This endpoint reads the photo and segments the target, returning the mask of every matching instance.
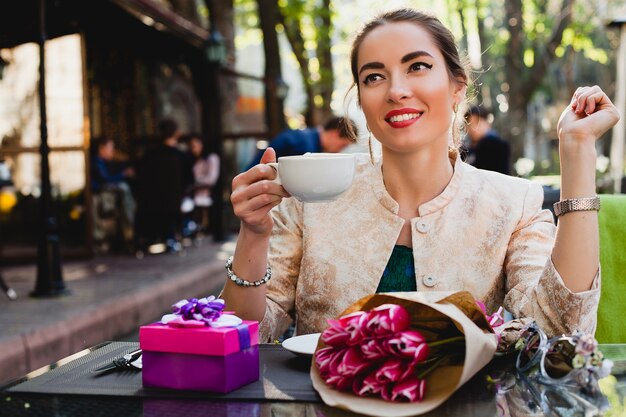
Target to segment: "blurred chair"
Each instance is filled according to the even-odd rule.
[[[0,288],[6,295],[11,301],[13,301],[17,299],[17,294],[15,290],[7,285],[3,277],[0,274]]]
[[[556,224],[557,219],[554,215],[554,211],[553,206],[560,198],[560,189],[551,187],[547,185],[543,185],[544,199],[542,207],[544,209],[546,209],[552,212]]]
[[[102,189],[98,191],[93,191],[92,198],[93,237],[96,250],[100,253],[107,253],[112,248],[122,247],[126,241],[124,219],[120,200],[121,196],[113,189]]]
[[[596,332],[596,338],[601,343],[626,343],[626,326],[622,320],[626,314],[626,305],[623,300],[626,293],[626,195],[622,194],[608,195],[601,195],[601,209],[599,213],[600,248],[600,258],[602,279],[601,288],[601,296],[598,313],[598,326]]]

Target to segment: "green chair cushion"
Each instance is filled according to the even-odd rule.
[[[601,343],[626,343],[626,324],[625,320],[626,314],[626,195],[617,194],[613,195],[601,195],[601,209],[599,213],[600,259],[602,275],[601,296],[598,314],[598,324],[596,332],[596,338]]]

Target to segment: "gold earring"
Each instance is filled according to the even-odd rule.
[[[453,144],[455,148],[459,148],[460,144],[460,133],[457,125],[458,121],[458,112],[459,104],[455,103],[453,107],[453,112],[454,114],[452,126],[452,136]]]

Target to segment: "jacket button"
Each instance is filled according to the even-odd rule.
[[[428,232],[429,228],[428,224],[424,221],[417,221],[416,224],[416,230],[421,233],[425,233],[424,234]]]
[[[422,280],[423,284],[427,287],[432,287],[436,285],[437,284],[437,280],[434,277],[430,276],[424,276]]]

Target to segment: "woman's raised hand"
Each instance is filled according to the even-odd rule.
[[[243,227],[256,234],[268,236],[271,232],[273,224],[269,211],[281,202],[283,197],[290,197],[282,186],[272,181],[277,175],[274,169],[265,163],[276,161],[276,153],[271,147],[264,152],[259,164],[236,176],[232,182],[232,188],[231,201],[235,215],[241,220]]]
[[[600,87],[596,86],[590,87],[579,87],[575,92],[569,105],[563,112],[560,117],[557,127],[558,136],[562,146],[570,144],[574,145],[596,140],[617,123],[619,119],[619,112],[608,97]]]

